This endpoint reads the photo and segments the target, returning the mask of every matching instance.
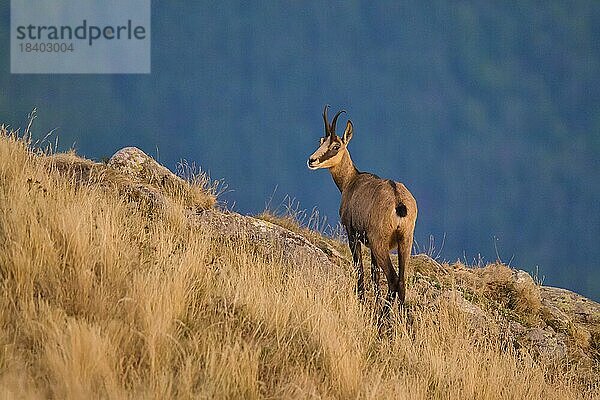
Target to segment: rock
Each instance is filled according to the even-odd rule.
[[[553,306],[572,317],[574,322],[587,326],[592,326],[600,329],[600,304],[571,291],[565,289],[552,287],[543,286],[540,288],[542,304],[546,306]]]
[[[411,264],[414,269],[413,281],[409,288],[408,296],[411,302],[417,305],[436,304],[443,301],[450,301],[476,324],[489,324],[495,321],[500,328],[500,335],[503,341],[511,343],[517,348],[526,349],[538,357],[559,359],[589,365],[600,362],[600,304],[567,290],[537,285],[531,276],[525,271],[512,269],[498,263],[481,268],[470,268],[458,263],[451,265],[438,263],[425,255],[419,255],[411,258]]]
[[[58,154],[49,156],[44,159],[47,168],[51,171],[55,172],[69,180],[75,186],[92,186],[110,191],[116,191],[120,194],[127,197],[131,201],[144,206],[150,213],[159,212],[165,210],[168,205],[168,200],[160,189],[154,186],[136,179],[136,176],[130,176],[104,164],[91,161],[80,157],[73,153],[60,153]]]
[[[542,302],[542,317],[546,323],[560,333],[565,335],[569,340],[570,349],[573,354],[583,354],[596,362],[600,362],[600,304],[568,290],[559,288],[542,286],[540,290]]]
[[[572,320],[566,313],[562,311],[550,301],[543,302],[542,316],[543,320],[550,326],[555,330],[559,332],[568,332],[569,328],[572,324]]]
[[[450,289],[443,292],[434,302],[434,304],[443,302],[447,302],[455,306],[458,310],[467,315],[471,322],[477,325],[483,325],[486,321],[488,317],[487,315],[480,307],[465,299],[463,293],[457,290]]]
[[[509,337],[513,338],[518,338],[526,335],[528,331],[528,328],[527,328],[517,321],[509,320],[508,323],[508,327],[507,325],[508,330],[507,332]]]
[[[326,252],[310,243],[306,238],[277,225],[253,217],[245,216],[236,213],[209,209],[214,203],[214,197],[209,197],[203,192],[200,197],[192,189],[188,183],[158,163],[152,158],[136,147],[126,147],[115,153],[108,162],[108,167],[130,177],[134,181],[147,186],[156,188],[164,193],[178,196],[182,199],[191,198],[191,203],[197,205],[201,212],[191,212],[188,216],[191,224],[195,227],[209,229],[223,238],[236,241],[248,241],[254,244],[263,254],[274,255],[281,251],[283,257],[293,263],[298,263],[308,258],[325,267],[334,267]],[[160,197],[154,191],[146,191],[144,186],[137,189],[148,198],[153,198],[155,202],[160,202]],[[343,257],[334,249],[328,249],[332,259]]]
[[[525,286],[534,285],[535,287],[535,283],[533,279],[530,274],[525,271],[521,270],[516,270],[516,268],[513,272],[512,279],[515,285]]]
[[[565,360],[567,353],[567,347],[564,341],[564,338],[557,336],[556,332],[551,327],[547,327],[543,329],[539,327],[534,327],[521,336],[519,339],[524,346],[534,351],[534,354],[545,359],[552,359]]]
[[[48,170],[55,172],[69,180],[76,186],[85,185],[90,185],[112,191],[116,191],[125,196],[131,201],[143,205],[152,213],[164,211],[169,206],[171,201],[176,201],[193,210],[200,210],[210,208],[215,204],[215,196],[200,187],[190,184],[164,167],[140,150],[134,147],[127,147],[114,154],[106,165],[79,157],[74,152],[52,155],[44,158],[44,162]]]
[[[136,180],[152,184],[165,188],[168,186],[179,187],[184,186],[186,182],[181,178],[177,176],[165,167],[161,165],[141,150],[135,147],[125,147],[116,152],[109,160],[107,165]]]
[[[425,254],[417,254],[419,255],[412,256],[410,262],[409,266],[412,272],[430,276],[435,275],[448,275],[449,273],[441,264],[432,258]]]
[[[283,258],[291,264],[303,263],[307,259],[312,260],[314,264],[320,265],[324,268],[338,268],[340,260],[335,256],[331,254],[331,260],[328,254],[305,238],[282,227],[260,219],[231,212],[224,212],[216,210],[207,210],[190,216],[191,223],[198,227],[208,227],[214,232],[221,236],[230,240],[247,241],[254,243],[263,254],[274,254],[281,252]]]
[[[214,196],[201,188],[191,185],[136,147],[125,147],[114,154],[107,163],[108,167],[128,177],[134,182],[144,187],[145,192],[152,191],[155,198],[160,197],[151,189],[157,189],[161,191],[169,197],[175,198],[186,206],[200,210],[210,208],[214,205],[216,200]]]

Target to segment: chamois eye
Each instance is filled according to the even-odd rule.
[[[332,150],[338,150],[340,149],[340,145],[337,143],[332,146]]]

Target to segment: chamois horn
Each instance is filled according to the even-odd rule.
[[[327,138],[330,134],[330,127],[328,122],[327,113],[329,106],[330,105],[326,104],[323,111],[323,117],[325,128],[325,133],[324,137]]]
[[[331,128],[331,134],[334,135],[336,134],[336,123],[339,116],[341,114],[346,112],[345,110],[341,110],[335,115],[332,121]]]

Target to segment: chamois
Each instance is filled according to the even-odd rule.
[[[327,116],[328,104],[322,113],[325,126],[325,135],[321,138],[319,147],[309,158],[307,162],[308,167],[313,170],[327,167],[341,193],[340,217],[347,234],[350,248],[358,277],[356,291],[360,300],[364,302],[364,283],[361,250],[361,242],[371,250],[371,275],[377,304],[380,296],[379,281],[379,268],[383,268],[388,284],[388,290],[382,316],[387,316],[395,298],[399,296],[399,305],[404,304],[406,291],[405,272],[410,257],[417,214],[417,206],[416,201],[410,192],[402,183],[380,178],[373,174],[359,171],[352,162],[347,146],[353,135],[353,124],[349,119],[342,137],[336,135],[336,121],[343,111],[337,112],[330,125]],[[399,269],[397,274],[390,259],[390,250],[397,247]]]

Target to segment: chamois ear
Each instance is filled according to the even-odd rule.
[[[353,125],[351,121],[349,120],[348,119],[347,125],[344,132],[343,137],[343,141],[346,145],[351,139],[353,134]]]

